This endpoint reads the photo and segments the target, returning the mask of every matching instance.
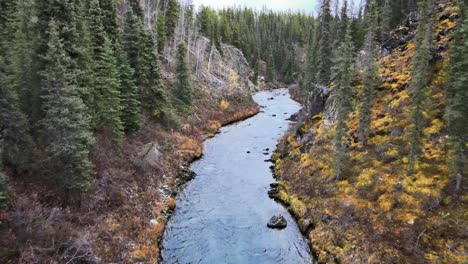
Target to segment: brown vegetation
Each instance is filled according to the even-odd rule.
[[[202,142],[206,137],[214,135],[222,125],[250,117],[259,111],[247,92],[231,93],[225,91],[213,92],[199,87],[192,112],[180,114],[178,127],[168,128],[156,125],[148,121],[138,134],[125,140],[120,148],[116,149],[109,138],[103,135],[98,137],[94,156],[95,172],[95,189],[90,193],[83,195],[80,205],[73,207],[62,207],[53,193],[48,192],[41,182],[33,181],[24,181],[13,177],[9,178],[14,203],[9,210],[0,214],[0,244],[0,263],[100,263],[104,262],[125,263],[145,262],[150,263],[158,262],[159,254],[159,242],[163,234],[167,215],[177,206],[173,197],[177,192],[179,185],[190,179],[189,162],[202,156]],[[140,167],[138,161],[139,153],[150,143],[154,143],[161,154],[155,166]]]

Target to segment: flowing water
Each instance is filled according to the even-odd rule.
[[[206,141],[204,145],[204,156],[192,164],[192,169],[198,176],[188,184],[177,198],[177,207],[167,226],[164,236],[162,253],[163,263],[208,263],[212,264],[231,263],[239,264],[248,263],[260,264],[265,263],[289,263],[293,264],[312,263],[308,243],[301,234],[294,220],[284,207],[269,198],[267,194],[270,183],[274,182],[270,169],[271,163],[267,162],[280,136],[287,130],[288,124],[287,118],[300,109],[300,105],[291,99],[286,88],[272,91],[259,92],[253,98],[262,108],[262,112],[255,116],[241,122],[222,128],[219,135]],[[287,228],[282,230],[268,229],[266,225],[272,215],[282,214],[288,222]]]

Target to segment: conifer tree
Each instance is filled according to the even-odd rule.
[[[384,0],[384,5],[382,6],[380,18],[381,18],[380,23],[380,38],[381,42],[382,42],[386,41],[389,36],[391,28],[392,6],[391,8],[390,0]]]
[[[164,19],[164,17],[162,13],[160,13],[157,18],[156,26],[157,30],[158,48],[158,53],[162,54],[163,51],[168,39],[166,25]]]
[[[123,35],[122,40],[123,44],[123,48],[127,53],[129,65],[134,69],[135,73],[135,78],[139,73],[139,40],[140,36],[139,35],[140,31],[138,17],[134,15],[133,11],[130,7],[125,13],[125,17],[123,29]]]
[[[115,0],[99,0],[99,4],[102,11],[102,22],[104,29],[104,30],[107,34],[108,38],[112,41],[111,42],[115,44],[117,40],[119,34],[118,30],[117,17],[117,10],[115,2]]]
[[[176,71],[175,90],[175,94],[178,99],[183,103],[188,106],[192,106],[193,92],[190,79],[190,72],[188,68],[188,64],[186,56],[187,52],[185,45],[183,43],[179,43],[177,48],[176,63]]]
[[[371,121],[372,108],[376,89],[379,84],[379,78],[378,67],[376,59],[377,55],[376,49],[377,19],[377,8],[375,0],[371,0],[369,6],[370,10],[367,15],[368,26],[365,41],[365,54],[363,80],[363,90],[361,102],[362,102],[359,113],[358,135],[360,142],[364,145],[366,145]]]
[[[449,80],[446,86],[446,106],[445,117],[448,127],[451,155],[450,161],[452,174],[455,176],[456,182],[455,190],[459,192],[462,188],[462,181],[465,175],[467,163],[466,156],[467,151],[468,133],[467,125],[468,119],[468,109],[467,105],[468,99],[468,40],[468,21],[467,17],[468,11],[467,9],[468,5],[464,5],[460,27],[454,35],[453,49],[450,61],[451,65],[449,75]]]
[[[121,106],[122,104],[121,119],[126,133],[132,133],[136,131],[140,128],[141,124],[141,110],[139,97],[138,88],[134,79],[134,71],[128,63],[128,58],[126,53],[119,45],[116,50],[117,60],[117,64],[119,68],[120,86]]]
[[[96,129],[109,133],[117,144],[121,142],[123,135],[123,125],[120,118],[122,109],[121,102],[119,72],[117,66],[117,61],[113,50],[111,41],[105,37],[104,44],[101,51],[96,55],[96,60],[94,61],[93,76],[93,85],[95,101],[94,109],[95,109],[94,125]]]
[[[317,70],[317,44],[315,28],[312,23],[312,27],[310,31],[309,43],[308,45],[306,66],[304,74],[304,80],[301,86],[302,94],[307,95],[313,92],[315,87]]]
[[[334,86],[333,89],[333,102],[336,109],[336,114],[337,118],[336,123],[336,128],[334,136],[334,146],[335,152],[334,161],[334,174],[336,179],[340,180],[342,176],[343,163],[347,155],[347,147],[346,136],[347,126],[346,122],[349,114],[352,109],[352,100],[353,94],[351,85],[353,70],[353,48],[350,29],[348,28],[344,42],[340,46],[338,50],[333,69],[334,74],[333,79]]]
[[[414,174],[415,168],[420,156],[423,137],[423,130],[426,123],[426,120],[423,114],[427,88],[429,64],[431,57],[431,36],[432,32],[431,27],[432,22],[430,18],[430,0],[425,0],[420,2],[419,7],[420,17],[415,40],[416,51],[413,59],[412,78],[410,84],[412,107],[410,134],[409,143],[410,141],[410,148],[408,160],[409,164],[408,175],[411,176]]]
[[[30,128],[27,117],[21,110],[20,103],[18,97],[19,83],[16,82],[16,77],[22,76],[21,80],[28,78],[25,74],[17,72],[22,67],[29,69],[28,65],[20,65],[21,62],[30,63],[30,53],[25,48],[28,40],[24,35],[19,33],[19,27],[24,27],[29,29],[24,19],[26,17],[24,7],[31,3],[28,1],[20,1],[13,3],[13,1],[5,1],[0,4],[4,9],[0,11],[1,16],[0,41],[0,138],[2,142],[0,149],[0,163],[6,163],[20,173],[30,169],[32,161],[34,157],[35,149],[33,141],[30,135]],[[11,40],[22,40],[15,45]],[[19,52],[20,50],[26,54],[20,57]],[[18,61],[21,58],[25,60]],[[28,83],[21,83],[26,85]]]
[[[174,119],[172,111],[172,106],[162,82],[162,79],[160,73],[159,62],[152,33],[144,29],[141,24],[139,28],[138,54],[137,77],[137,81],[140,92],[142,106],[144,111],[152,117],[158,119],[167,123],[171,123]]]
[[[35,150],[34,144],[29,132],[29,125],[26,117],[20,110],[18,99],[16,93],[7,80],[5,71],[6,69],[2,62],[3,56],[0,51],[0,137],[2,140],[1,160],[2,162],[11,166],[20,172],[30,169],[31,163]]]
[[[167,10],[165,16],[165,21],[166,35],[168,39],[172,39],[176,28],[179,14],[180,6],[178,1],[176,0],[168,0],[167,5]]]
[[[324,0],[321,8],[320,19],[320,24],[318,46],[318,54],[317,63],[318,67],[317,72],[316,81],[318,84],[327,86],[330,82],[332,61],[331,62],[332,54],[332,49],[333,47],[331,37],[331,29],[332,17],[330,7],[330,0]]]
[[[274,48],[270,47],[270,51],[268,55],[267,66],[267,78],[269,82],[274,82],[276,79],[276,72],[275,61],[273,53],[273,49]]]
[[[44,80],[42,85],[43,89],[43,110],[45,114],[41,123],[43,128],[44,153],[47,158],[45,162],[48,173],[66,195],[70,195],[87,191],[91,188],[91,179],[92,165],[89,159],[89,155],[93,140],[90,131],[89,123],[84,114],[86,110],[76,87],[71,84],[75,82],[69,79],[75,77],[67,71],[70,63],[70,59],[65,52],[62,40],[59,37],[59,31],[53,18],[49,24],[48,37],[49,35],[48,49],[44,61],[46,66],[42,74]]]

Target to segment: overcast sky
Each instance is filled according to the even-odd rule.
[[[267,7],[268,9],[279,10],[285,11],[290,9],[294,11],[298,10],[300,11],[304,11],[308,13],[317,11],[317,4],[318,0],[193,0],[193,2],[197,7],[201,5],[214,7],[219,9],[224,7],[237,6],[244,6],[253,7],[259,9],[263,7]],[[355,6],[358,6],[362,0],[351,0],[355,2]]]

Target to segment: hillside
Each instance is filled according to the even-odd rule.
[[[171,49],[179,40],[173,39],[165,45],[164,54],[161,58],[160,73],[161,83],[172,102],[173,121],[169,124],[167,120],[145,116],[139,129],[127,135],[118,144],[108,133],[96,132],[95,143],[90,158],[94,168],[92,186],[86,194],[74,196],[80,201],[71,203],[64,199],[65,195],[57,190],[44,168],[29,167],[25,170],[16,170],[15,164],[6,161],[3,170],[7,178],[0,183],[2,188],[7,184],[8,188],[0,190],[2,206],[7,199],[7,206],[0,209],[0,263],[65,263],[133,263],[138,261],[157,262],[159,258],[159,242],[163,233],[165,222],[175,206],[174,197],[181,185],[193,176],[188,169],[189,163],[203,154],[202,141],[214,135],[222,125],[246,118],[259,111],[249,95],[257,89],[250,81],[253,71],[240,50],[230,45],[222,44],[223,57],[210,44],[209,40],[193,28],[188,47],[188,57],[193,93],[193,101],[190,106],[181,106],[175,94],[177,75],[175,67],[176,51]],[[12,74],[7,59],[1,61],[2,85],[7,83],[5,76]],[[8,97],[3,97],[9,87],[5,85],[0,92],[3,107],[12,103]],[[20,148],[20,155],[27,156],[32,150]],[[127,2],[123,1],[117,10],[128,10]],[[120,22],[124,17],[125,12],[114,13]],[[1,54],[3,59],[8,50],[2,45]],[[141,8],[145,13],[149,12],[142,3]],[[58,2],[51,4],[56,7],[61,6]],[[2,140],[7,140],[6,134],[2,134]],[[147,31],[154,30],[148,25]]]
[[[407,176],[410,142],[412,99],[410,84],[414,71],[413,67],[418,19],[418,14],[411,14],[405,22],[390,34],[390,39],[383,43],[381,55],[378,60],[379,75],[383,80],[376,93],[376,100],[371,108],[371,123],[367,145],[362,145],[358,137],[359,105],[350,112],[347,122],[347,141],[348,157],[344,162],[341,178],[336,180],[333,161],[336,151],[333,144],[335,127],[337,118],[329,90],[325,88],[308,99],[307,106],[298,117],[298,122],[280,143],[273,157],[276,162],[275,173],[281,186],[274,196],[286,204],[297,218],[304,233],[310,238],[312,249],[321,263],[466,263],[466,220],[467,197],[466,192],[455,192],[455,178],[451,176],[449,164],[450,151],[444,114],[450,54],[460,9],[453,1],[437,1],[434,27],[431,35],[433,43],[428,75],[427,101],[424,106],[424,113],[427,123],[423,131],[423,149],[421,158],[412,177]],[[352,85],[355,98],[363,98],[363,71],[354,73]],[[461,190],[466,190],[465,180]]]

